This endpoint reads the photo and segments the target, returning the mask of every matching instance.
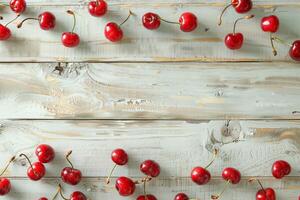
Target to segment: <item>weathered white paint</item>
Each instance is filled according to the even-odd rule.
[[[300,110],[299,93],[300,80],[298,76],[300,69],[297,64],[277,63],[186,63],[173,64],[152,63],[94,64],[69,64],[61,75],[56,71],[52,72],[57,64],[29,64],[0,64],[0,118],[25,118],[32,119],[45,118],[49,119],[58,118],[113,119],[227,119],[233,118],[240,119],[266,118],[279,119],[299,119],[300,114],[292,114],[293,111]]]
[[[209,168],[213,176],[220,176],[223,168],[230,166],[238,168],[244,176],[271,176],[271,164],[278,159],[284,159],[290,162],[293,167],[292,176],[299,176],[300,168],[300,121],[230,121],[227,126],[225,121],[153,121],[149,120],[143,121],[87,120],[48,120],[44,121],[40,120],[9,121],[3,120],[1,124],[0,139],[0,166],[4,166],[6,161],[11,157],[22,152],[28,153],[35,161],[34,150],[35,146],[41,143],[48,143],[55,147],[57,154],[56,160],[51,164],[47,166],[48,170],[47,177],[54,177],[59,175],[61,169],[67,165],[63,155],[69,150],[74,150],[71,159],[76,167],[82,170],[84,176],[95,177],[106,177],[113,164],[110,159],[110,154],[113,149],[121,147],[127,150],[130,158],[127,166],[117,168],[115,175],[125,175],[135,177],[140,177],[139,165],[143,160],[152,159],[160,163],[162,171],[161,177],[188,177],[192,168],[199,165],[204,167],[211,159],[212,155],[211,151],[214,147],[220,149],[220,153],[214,164]],[[16,177],[22,177],[26,175],[25,160],[19,159],[9,170],[6,175]]]
[[[14,37],[9,41],[3,42],[0,48],[0,62],[21,61],[56,61],[61,60],[74,62],[79,61],[197,61],[290,61],[288,54],[288,47],[277,43],[279,56],[274,57],[270,47],[269,34],[262,32],[260,28],[260,17],[275,13],[281,18],[281,27],[278,35],[289,42],[299,39],[300,27],[294,25],[293,19],[300,18],[300,5],[273,5],[266,5],[253,10],[257,18],[239,23],[238,31],[243,32],[245,37],[245,46],[239,51],[233,51],[226,49],[223,40],[226,34],[232,32],[233,23],[236,18],[241,17],[232,10],[228,11],[224,17],[224,24],[220,28],[217,24],[219,15],[224,4],[211,4],[207,5],[199,4],[168,4],[164,6],[160,4],[119,4],[111,6],[110,14],[100,19],[90,16],[85,6],[36,6],[30,7],[23,17],[36,16],[41,12],[47,10],[56,14],[58,20],[56,30],[47,32],[40,29],[36,21],[26,23],[21,30],[16,30],[16,23],[10,26]],[[157,12],[162,17],[172,21],[178,21],[179,16],[186,11],[194,12],[199,18],[199,27],[194,33],[184,33],[180,31],[178,26],[164,23],[158,31],[149,31],[142,27],[141,20],[142,15],[150,11]],[[117,44],[108,42],[103,33],[105,24],[109,21],[122,22],[128,14],[129,8],[136,14],[123,26],[125,37],[123,41]],[[81,37],[82,43],[78,48],[72,49],[63,47],[60,41],[62,31],[71,31],[72,23],[72,18],[65,13],[68,8],[76,11],[78,20],[76,31]],[[2,14],[5,18],[4,22],[14,17],[12,12],[7,8],[2,10]]]
[[[214,179],[211,183],[205,186],[197,186],[189,180],[185,178],[175,178],[173,179],[164,179],[154,180],[148,184],[147,189],[148,193],[154,194],[158,199],[167,200],[172,200],[177,193],[182,192],[189,194],[191,198],[196,196],[198,200],[209,199],[211,194],[219,192],[222,188],[224,182],[218,179]],[[55,193],[57,188],[58,180],[54,179],[48,179],[37,182],[34,182],[23,179],[12,179],[13,189],[9,196],[0,198],[4,200],[18,200],[16,199],[28,200],[37,199],[43,196],[47,197],[51,199]],[[120,200],[124,200],[125,197],[120,197],[114,189],[103,185],[104,179],[94,178],[90,178],[88,179],[84,179],[80,185],[75,187],[72,187],[64,185],[64,192],[67,197],[72,191],[79,190],[86,194],[90,200],[109,199]],[[283,199],[296,200],[299,195],[300,186],[300,181],[296,179],[285,179],[280,181],[276,181],[273,179],[267,178],[269,179],[263,179],[263,184],[268,187],[273,187],[276,191],[278,199]],[[228,189],[222,198],[224,200],[240,200],[241,196],[245,200],[251,200],[255,199],[255,195],[259,187],[255,184],[248,184],[244,179],[239,185]],[[126,199],[131,200],[135,199],[138,195],[143,194],[142,186],[137,186],[136,193],[131,197],[125,198]]]

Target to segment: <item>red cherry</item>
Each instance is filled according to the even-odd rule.
[[[41,29],[45,30],[49,30],[54,28],[56,24],[56,19],[54,15],[50,12],[44,12],[38,16],[39,22]]]
[[[11,189],[11,184],[9,180],[10,179],[4,178],[0,178],[0,196],[3,196],[9,193]]]
[[[241,179],[241,175],[239,171],[237,169],[233,168],[228,167],[230,168],[225,168],[222,173],[222,176],[224,180],[229,181],[231,181],[229,182],[233,184],[237,184],[239,183]]]
[[[273,176],[277,179],[280,179],[284,177],[285,176],[289,175],[291,171],[291,167],[289,163],[285,161],[281,160],[279,160],[275,162],[274,163],[272,167],[272,172]]]
[[[211,176],[210,172],[206,169],[202,167],[196,167],[192,170],[191,175],[191,177],[192,181],[199,185],[203,185],[208,183],[210,181],[211,177]]]
[[[245,13],[251,10],[253,5],[252,0],[231,0],[231,3],[234,8],[235,8],[236,12],[241,13]]]
[[[190,32],[196,29],[197,27],[197,18],[193,13],[187,12],[185,13],[184,13],[180,16],[179,21],[180,25],[180,29],[184,32]]]
[[[117,190],[121,196],[128,196],[132,195],[135,191],[135,183],[130,179],[126,177],[119,177],[116,181],[116,182],[115,186]]]
[[[17,13],[23,13],[26,9],[26,1],[24,0],[11,0],[10,2],[10,6],[11,10]]]
[[[261,189],[257,192],[256,196],[256,200],[276,200],[276,196],[275,191],[271,188],[264,188],[266,189]]]
[[[72,193],[70,197],[70,200],[87,200],[87,198],[83,193],[79,191],[76,191]]]
[[[71,32],[66,32],[62,33],[62,35],[61,40],[63,44],[65,47],[69,47],[69,48],[78,46],[80,42],[80,38],[78,34],[74,33],[74,31],[76,24],[76,18],[74,12],[70,10],[68,10],[67,13],[73,16],[73,27]]]
[[[149,195],[144,196],[146,195],[142,195],[138,196],[136,200],[157,200],[157,198],[153,195],[149,194],[151,195],[147,194]]]
[[[61,172],[61,177],[64,182],[71,185],[76,185],[81,181],[82,175],[80,170],[69,167],[65,167]]]
[[[123,32],[121,28],[122,25],[125,24],[133,13],[130,11],[129,10],[129,14],[127,18],[119,25],[113,22],[108,22],[110,23],[106,24],[104,31],[104,34],[107,39],[112,42],[117,42],[121,40],[122,40],[123,36]]]
[[[63,181],[64,182],[71,185],[76,185],[81,181],[82,175],[81,171],[77,169],[75,169],[72,163],[69,159],[69,157],[72,153],[72,151],[69,151],[66,156],[66,160],[67,160],[71,167],[66,167],[62,169],[61,173],[61,177]]]
[[[35,153],[38,158],[40,162],[44,163],[48,163],[52,161],[54,159],[55,155],[54,149],[49,145],[45,144],[42,144],[40,145],[36,148]]]
[[[243,34],[241,33],[233,33],[226,35],[225,39],[225,43],[228,48],[234,50],[240,49],[242,47],[244,38],[243,39]]]
[[[8,40],[11,36],[11,32],[9,28],[8,27],[1,24],[0,25],[0,40],[3,41]]]
[[[174,199],[175,200],[189,200],[189,197],[184,193],[180,193],[176,195]]]
[[[105,27],[105,31],[104,33],[106,38],[112,42],[117,42],[121,40],[122,40],[123,36],[123,32],[119,25],[115,24],[117,23],[112,22],[108,23]]]
[[[46,173],[46,169],[44,165],[40,162],[36,162],[31,164],[33,165],[29,167],[27,171],[27,175],[29,178],[30,179],[34,181],[37,181],[44,177],[45,173]]]
[[[88,8],[89,12],[92,16],[99,17],[100,17],[106,14],[107,12],[107,6],[108,8],[106,1],[102,0],[94,0],[96,1],[92,1],[88,4]]]
[[[144,15],[142,18],[142,22],[144,27],[150,30],[158,29],[160,27],[161,21],[159,15],[158,15],[154,13],[149,12],[145,14]]]
[[[279,18],[277,16],[273,15],[265,17],[264,16],[261,20],[261,27],[264,32],[269,32],[274,33],[278,31],[280,22],[279,23]]]
[[[140,171],[148,176],[153,177],[157,177],[160,173],[160,168],[159,164],[152,160],[147,160],[143,162],[140,166]]]
[[[293,43],[291,48],[290,49],[289,53],[290,57],[296,61],[300,61],[300,40],[298,40]]]
[[[38,199],[40,200],[47,200],[49,199],[45,197],[41,197],[41,198]]]
[[[112,152],[111,157],[111,158],[113,161],[114,162],[118,165],[123,165],[127,164],[128,160],[128,156],[125,150],[121,149],[116,149]]]

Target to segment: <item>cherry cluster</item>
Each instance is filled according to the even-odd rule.
[[[142,23],[145,28],[151,30],[155,30],[159,28],[162,22],[178,25],[181,31],[186,32],[193,32],[198,26],[198,20],[196,15],[190,12],[186,12],[182,13],[177,22],[169,21],[155,13],[149,12],[142,15]],[[279,29],[280,21],[276,15],[269,16],[266,16],[261,19],[261,31],[270,33],[270,39],[274,57],[278,54],[274,44],[275,41],[286,45],[290,47],[289,52],[290,57],[296,61],[300,61],[300,40],[297,40],[290,44],[286,42],[274,35]],[[234,23],[233,32],[226,35],[224,41],[227,48],[233,50],[237,50],[242,48],[244,41],[244,37],[242,33],[236,31],[236,27],[238,22],[245,19],[251,19],[255,17],[253,14],[238,18]],[[8,40],[11,36],[11,32],[8,25],[19,17],[26,9],[26,4],[25,0],[11,0],[10,4],[8,5],[13,11],[17,13],[17,17],[4,25],[0,24],[0,40]],[[128,16],[122,23],[110,22],[105,25],[104,34],[107,39],[112,42],[118,42],[122,40],[124,35],[122,27],[129,19],[133,14],[130,10]],[[71,31],[62,33],[61,40],[62,44],[66,47],[77,47],[80,43],[80,36],[75,32],[76,21],[76,17],[74,12],[68,9],[67,13],[73,16],[73,26]],[[55,15],[50,12],[44,12],[37,16],[38,17],[27,18],[20,22],[17,26],[19,29],[26,20],[34,20],[38,21],[42,30],[50,30],[55,28]],[[252,0],[231,0],[231,3],[225,7],[220,16],[219,25],[222,25],[222,18],[225,12],[228,8],[233,7],[238,14],[245,14],[252,10],[253,6]],[[88,5],[88,10],[91,16],[98,17],[102,17],[106,15],[108,11],[108,3],[104,0],[91,0]]]

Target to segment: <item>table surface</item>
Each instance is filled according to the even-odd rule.
[[[259,176],[265,186],[274,188],[279,199],[297,200],[300,192],[300,114],[293,111],[300,111],[300,65],[289,58],[287,45],[277,44],[278,56],[274,57],[270,48],[269,35],[260,30],[260,18],[274,13],[280,17],[281,25],[278,36],[289,42],[300,38],[300,0],[256,0],[252,13],[257,17],[238,23],[238,31],[244,32],[245,44],[240,51],[229,51],[224,47],[223,36],[232,31],[233,21],[240,16],[230,9],[226,12],[222,27],[217,26],[218,16],[226,3],[222,0],[119,0],[109,0],[109,14],[102,18],[91,17],[86,10],[87,0],[28,0],[28,9],[22,17],[36,16],[43,11],[51,11],[57,16],[57,26],[54,31],[47,32],[40,29],[36,21],[29,21],[18,31],[15,23],[10,27],[14,37],[0,45],[0,167],[4,166],[9,158],[22,152],[27,154],[35,161],[34,150],[39,143],[48,143],[56,149],[56,160],[47,166],[46,178],[38,182],[31,182],[26,177],[27,163],[19,158],[9,169],[5,175],[11,178],[13,186],[11,194],[0,199],[9,200],[16,199],[31,200],[45,196],[49,198],[55,193],[61,169],[67,165],[63,155],[69,150],[73,150],[72,160],[76,168],[81,169],[84,176],[82,183],[77,187],[63,186],[66,195],[75,190],[82,190],[91,200],[102,199],[122,200],[112,186],[105,186],[104,181],[114,163],[109,158],[112,150],[119,147],[126,149],[130,159],[127,166],[116,168],[113,179],[122,175],[137,179],[144,177],[139,170],[139,164],[146,159],[153,159],[161,165],[161,175],[148,184],[147,191],[162,200],[172,199],[180,191],[202,200],[210,199],[210,195],[220,191],[224,183],[221,177],[222,169],[229,166],[238,168],[243,176],[241,183],[228,189],[222,199],[227,200],[253,200],[259,185],[246,182],[250,177]],[[142,27],[141,16],[148,11],[156,12],[163,18],[176,22],[182,12],[191,11],[199,17],[199,28],[193,33],[181,33],[178,26],[163,23],[158,31],[149,31]],[[196,166],[205,166],[211,158],[213,148],[218,148],[220,152],[214,163],[209,169],[213,177],[207,186],[196,186],[189,178],[190,170]],[[135,14],[123,27],[125,38],[121,43],[110,43],[104,38],[103,31],[105,24],[110,21],[120,22],[127,16],[129,8]],[[77,49],[67,49],[62,46],[60,40],[61,33],[72,28],[72,18],[65,13],[68,8],[74,10],[77,16],[76,32],[81,36],[82,43]],[[277,159],[285,159],[294,167],[291,176],[276,181],[271,175],[271,165]],[[1,14],[7,22],[14,14],[7,8],[1,8]],[[63,68],[62,74],[54,70],[59,62]],[[136,199],[137,195],[144,193],[139,186],[135,195],[129,199]]]

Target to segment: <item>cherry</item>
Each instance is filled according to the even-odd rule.
[[[114,150],[113,150],[111,154],[111,158],[112,160],[115,164],[106,180],[106,184],[109,184],[110,182],[110,177],[112,176],[113,172],[117,166],[117,165],[122,166],[127,164],[128,162],[128,156],[125,150],[119,148]]]
[[[23,13],[26,9],[26,1],[24,0],[11,0],[10,2],[10,6],[11,10],[15,12],[16,13],[20,14]]]
[[[54,197],[53,199],[55,199],[58,194],[61,194],[59,195],[63,198],[61,199],[68,200],[87,200],[87,197],[82,192],[78,191],[73,192],[70,196],[70,198],[66,198],[63,194],[62,189],[62,187],[59,183],[59,187],[58,192]]]
[[[72,151],[69,151],[66,156],[66,160],[67,160],[71,167],[66,167],[62,169],[61,173],[61,177],[63,181],[64,182],[71,185],[76,185],[81,181],[82,175],[81,171],[77,169],[75,169],[73,165],[69,159],[69,157],[72,153]]]
[[[296,61],[300,61],[300,40],[295,40],[297,41],[294,41],[290,49],[289,53],[290,57]]]
[[[227,181],[227,185],[224,188],[220,194],[216,195],[212,195],[211,198],[212,199],[217,200],[215,199],[219,199],[226,189],[228,184],[237,184],[239,183],[241,179],[241,175],[239,171],[238,170],[234,168],[228,167],[229,168],[225,168],[222,173],[222,178]]]
[[[275,162],[274,163],[272,167],[272,172],[273,176],[277,179],[280,179],[284,177],[285,176],[289,175],[291,171],[291,167],[289,163],[283,160],[279,160]]]
[[[138,196],[136,200],[157,200],[157,199],[154,195],[148,194],[146,195],[142,195]]]
[[[254,15],[251,15],[247,16],[237,19],[234,24],[233,33],[227,34],[225,38],[225,44],[229,49],[233,50],[237,50],[241,48],[243,44],[244,38],[242,33],[236,33],[236,26],[238,21],[245,19],[250,19],[254,17]]]
[[[143,162],[140,166],[140,171],[146,175],[155,178],[153,177],[157,177],[160,173],[160,168],[159,164],[152,160],[147,160]]]
[[[38,199],[40,200],[47,200],[49,199],[45,197],[41,197],[41,198]]]
[[[39,161],[43,163],[48,163],[52,161],[54,159],[55,155],[54,149],[49,145],[45,144],[42,144],[40,145],[36,148],[35,153],[38,158]]]
[[[46,169],[44,165],[42,164],[44,163],[38,162],[31,163],[30,159],[24,154],[20,154],[20,157],[25,157],[29,164],[30,165],[28,169],[27,170],[27,174],[28,178],[34,181],[37,181],[44,177],[46,173]]]
[[[279,18],[277,16],[273,15],[269,16],[267,16],[262,18],[261,21],[261,27],[264,32],[269,32],[274,33],[278,31],[280,22],[279,23]]]
[[[100,17],[106,14],[107,12],[107,6],[108,8],[106,1],[102,0],[94,0],[89,2],[88,7],[89,12],[91,15],[96,17]]]
[[[4,25],[0,24],[0,41],[4,41],[9,39],[11,36],[11,32],[9,28],[8,29],[8,25],[17,19],[20,15],[18,14],[15,18],[6,24]],[[0,15],[0,20],[4,19],[1,16]]]
[[[196,29],[197,27],[197,18],[193,13],[187,12],[185,13],[184,13],[180,16],[179,21],[180,25],[180,29],[184,32],[190,32]]]
[[[104,30],[104,34],[107,39],[112,42],[117,42],[122,40],[123,36],[123,32],[121,28],[122,25],[126,23],[129,19],[131,15],[133,15],[134,14],[130,11],[129,10],[129,14],[127,18],[119,25],[114,22],[110,22],[107,24],[106,25]]]
[[[175,196],[174,200],[189,200],[189,197],[184,193],[179,193]]]
[[[257,181],[261,188],[256,194],[256,200],[276,200],[276,195],[274,189],[270,188],[264,188],[262,184],[259,179],[254,178],[250,178],[248,182],[250,182]]]
[[[70,10],[68,10],[67,13],[73,16],[73,27],[71,32],[66,32],[62,33],[62,35],[61,40],[64,46],[67,47],[74,47],[78,46],[80,42],[80,38],[78,34],[74,33],[74,31],[76,24],[76,18],[74,12]]]
[[[0,196],[3,196],[9,193],[11,189],[11,184],[9,179],[5,178],[3,178],[1,177],[6,171],[10,165],[15,159],[15,156],[13,156],[6,165],[3,171],[0,173]]]
[[[30,20],[37,20],[39,23],[41,29],[45,30],[49,30],[54,29],[54,28],[56,24],[56,19],[54,15],[50,12],[43,12],[37,17],[39,18],[26,18],[17,25],[17,28],[21,28],[24,22]]]
[[[135,184],[130,178],[124,177],[119,177],[116,181],[116,182],[115,186],[117,190],[121,196],[128,196],[132,195],[135,191]]]
[[[219,16],[219,21],[218,25],[220,26],[222,23],[222,18],[225,12],[228,8],[232,6],[233,7],[235,8],[236,12],[242,14],[247,12],[251,10],[253,6],[252,0],[231,0],[231,3],[225,7],[221,13],[220,18]]]
[[[203,185],[208,183],[209,182],[211,178],[211,176],[210,172],[206,169],[211,166],[211,165],[214,161],[218,153],[218,152],[215,148],[214,152],[214,156],[210,163],[205,167],[204,168],[199,166],[194,168],[191,173],[191,177],[192,181],[199,185]]]
[[[142,22],[144,27],[150,30],[154,30],[159,28],[161,23],[161,19],[160,19],[159,15],[155,14],[156,13],[147,12],[149,13],[144,14],[142,18]]]

